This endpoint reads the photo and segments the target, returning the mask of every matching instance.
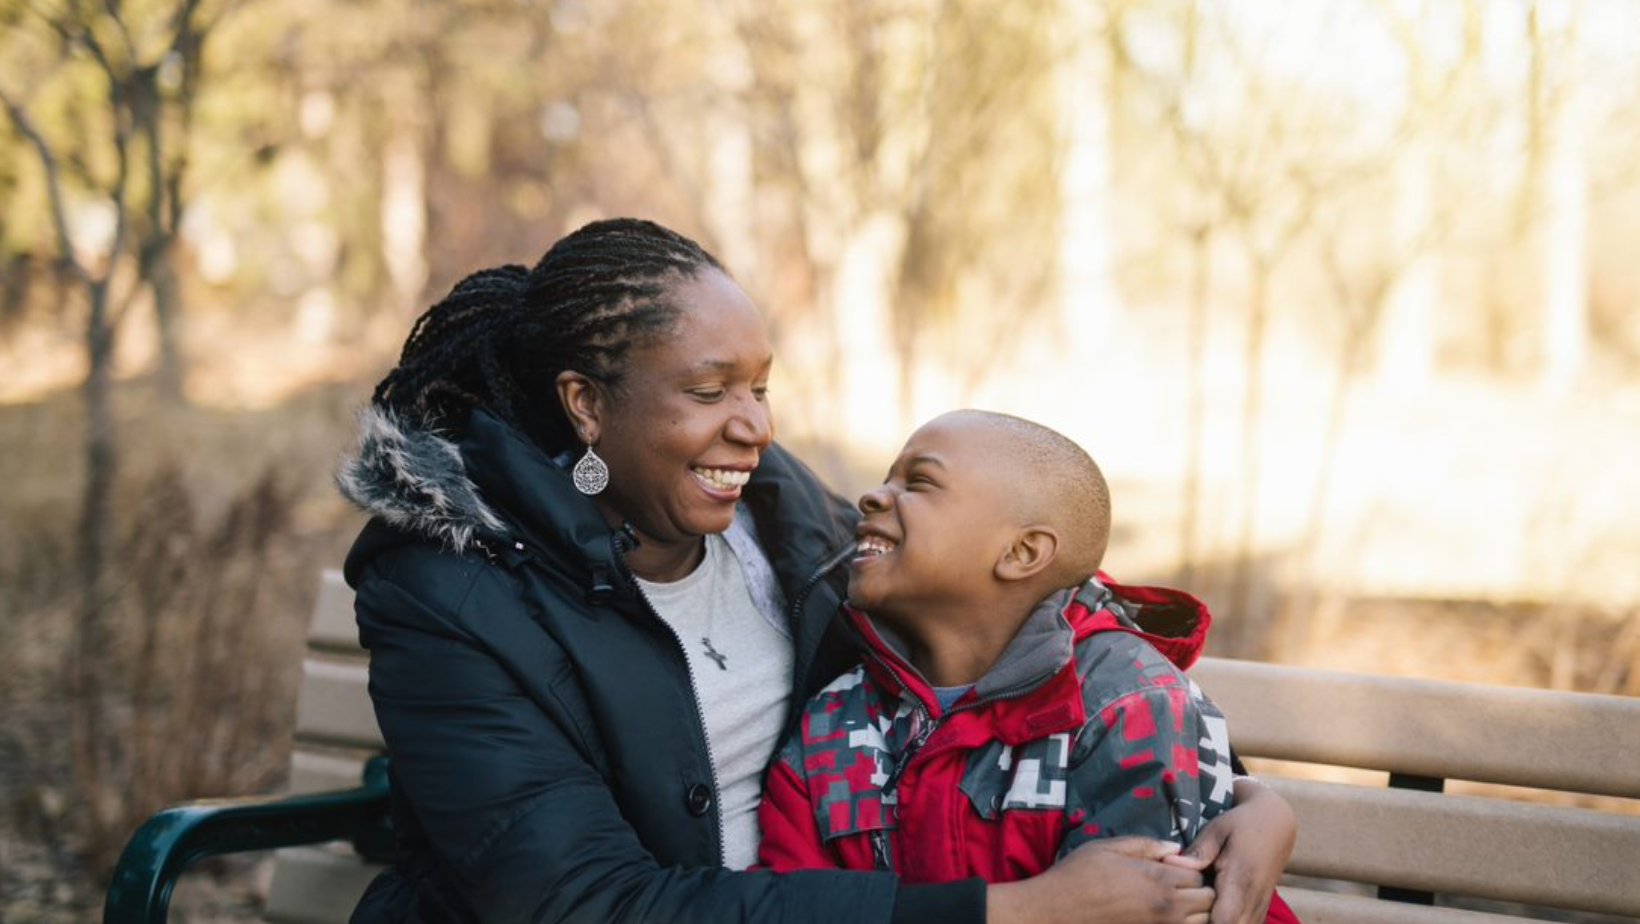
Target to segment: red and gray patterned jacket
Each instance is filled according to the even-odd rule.
[[[1068,852],[1092,839],[1136,834],[1187,844],[1210,818],[1231,806],[1232,778],[1226,722],[1217,707],[1182,673],[1201,652],[1211,617],[1202,602],[1180,591],[1120,585],[1102,576],[1039,604],[991,670],[946,711],[888,631],[853,609],[847,614],[863,641],[864,665],[832,683],[809,702],[769,773],[760,812],[760,867],[778,870],[829,868],[894,870],[909,882],[938,882],[978,876],[990,882],[1014,881],[1038,874]],[[1296,921],[1277,897],[1269,920]]]

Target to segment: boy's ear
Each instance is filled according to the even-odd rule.
[[[594,446],[601,436],[601,422],[604,409],[604,395],[597,382],[581,373],[565,370],[557,376],[555,382],[559,400],[570,423],[583,442]]]
[[[993,573],[998,579],[1007,582],[1021,581],[1034,577],[1047,569],[1056,558],[1060,539],[1053,527],[1038,524],[1025,527],[1018,531],[997,562]]]

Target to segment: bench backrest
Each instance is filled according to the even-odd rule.
[[[323,573],[320,592],[310,624],[298,703],[290,789],[294,793],[349,789],[358,785],[365,760],[382,749],[382,741],[367,692],[367,654],[358,645],[352,594],[338,570]],[[265,917],[279,924],[345,924],[364,889],[381,867],[361,860],[347,844],[278,850]]]
[[[1300,817],[1300,835],[1289,870],[1298,876],[1387,887],[1389,894],[1417,900],[1431,893],[1640,918],[1640,773],[1640,699],[1398,678],[1205,658],[1190,673],[1229,716],[1233,743],[1255,771],[1288,799]],[[383,747],[367,692],[367,656],[358,644],[351,592],[337,571],[326,571],[310,626],[299,698],[290,787],[296,793],[355,787],[365,760]],[[378,866],[362,861],[345,844],[278,851],[266,915],[279,924],[344,923]],[[1305,924],[1462,924],[1515,918],[1368,897],[1283,887]],[[1531,802],[1502,787],[1530,787]]]
[[[1192,675],[1229,717],[1232,742],[1253,770],[1289,799],[1300,819],[1300,833],[1289,873],[1387,887],[1386,895],[1417,902],[1434,894],[1463,897],[1455,903],[1513,914],[1537,914],[1512,904],[1640,917],[1640,770],[1640,699],[1389,677],[1209,658],[1191,670]],[[1306,924],[1427,924],[1488,919],[1468,911],[1293,890],[1290,899]]]

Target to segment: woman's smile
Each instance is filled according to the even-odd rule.
[[[742,489],[750,480],[752,469],[712,468],[695,466],[690,469],[691,474],[712,496],[732,501],[738,499]]]

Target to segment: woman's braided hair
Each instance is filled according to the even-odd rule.
[[[694,241],[650,221],[622,218],[590,223],[557,242],[530,271],[516,264],[479,271],[460,281],[447,296],[420,316],[408,337],[397,366],[376,386],[372,401],[425,426],[456,430],[463,427],[471,410],[478,407],[522,430],[546,451],[555,452],[575,445],[574,435],[556,397],[556,376],[566,370],[576,371],[618,390],[631,348],[668,332],[681,309],[668,296],[674,284],[708,269],[725,272],[719,262]]]

